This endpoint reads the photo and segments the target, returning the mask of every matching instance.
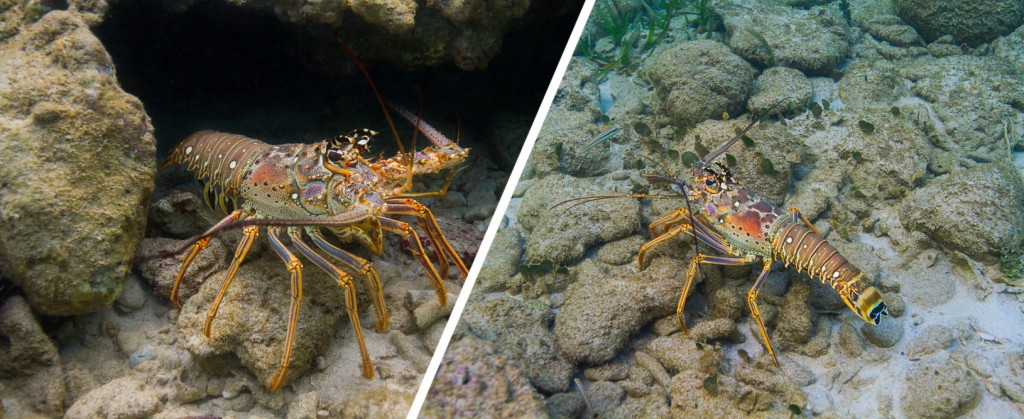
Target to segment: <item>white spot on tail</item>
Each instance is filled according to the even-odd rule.
[[[185,154],[188,155],[192,152],[193,148],[193,147],[190,146],[185,149]]]
[[[236,167],[237,163],[236,161],[231,161],[229,164],[229,168],[232,169],[234,169]]]

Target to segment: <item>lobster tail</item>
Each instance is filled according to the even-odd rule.
[[[877,289],[864,280],[862,272],[842,255],[822,237],[807,227],[796,223],[790,223],[782,228],[778,235],[771,241],[772,256],[788,265],[793,264],[800,272],[806,270],[809,276],[819,279],[825,284],[835,289],[848,307],[864,320],[877,325],[883,315],[887,315],[887,309]]]
[[[195,178],[204,188],[204,198],[211,207],[221,209],[229,213],[234,209],[235,204],[233,195],[239,187],[251,160],[260,152],[269,147],[266,143],[240,135],[223,133],[210,130],[203,130],[192,134],[170,152],[160,170],[176,164],[186,164],[189,171],[193,173]]]

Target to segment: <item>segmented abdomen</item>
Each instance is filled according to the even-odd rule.
[[[271,146],[261,141],[240,135],[224,133],[208,130],[203,130],[192,134],[172,150],[164,164],[165,167],[176,164],[187,164],[187,169],[204,188],[204,197],[212,207],[219,207],[228,213],[235,206],[234,199],[252,159],[261,152]]]
[[[806,270],[811,277],[820,279],[824,283],[837,290],[841,289],[840,285],[847,284],[860,279],[861,271],[850,262],[822,237],[803,225],[796,223],[791,223],[781,229],[780,233],[775,237],[771,244],[772,251],[776,259],[783,261],[788,265],[792,264],[800,271]]]

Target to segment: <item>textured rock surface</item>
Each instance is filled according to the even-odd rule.
[[[133,378],[121,378],[110,382],[88,393],[79,399],[68,409],[67,417],[97,417],[120,418],[128,419],[150,417],[159,411],[163,404],[159,399],[156,392],[146,387],[145,383]]]
[[[921,362],[911,367],[905,378],[905,391],[901,399],[903,414],[908,416],[938,418],[960,416],[970,411],[977,403],[981,394],[981,389],[978,381],[969,370],[950,359]]]
[[[56,346],[46,335],[33,314],[27,302],[21,296],[14,296],[1,303],[0,310],[0,349],[0,392],[7,403],[14,403],[14,408],[7,412],[13,416],[59,416],[66,405],[66,386],[63,377],[64,373]]]
[[[764,71],[756,80],[754,86],[754,94],[747,103],[747,108],[752,112],[759,112],[767,109],[784,99],[790,99],[794,108],[802,108],[811,99],[813,92],[810,81],[798,70],[786,67],[774,67]],[[780,106],[783,111],[787,108],[787,104],[783,102]]]
[[[1024,240],[1024,186],[1018,173],[1000,164],[987,164],[964,170],[936,179],[925,186],[913,192],[902,204],[900,221],[909,229],[925,232],[942,246],[960,251],[973,257],[990,258],[1021,247]],[[1002,205],[991,205],[1001,201],[1006,203]]]
[[[682,283],[674,278],[672,273],[682,272],[686,269],[683,262],[667,258],[655,259],[640,275],[627,267],[604,266],[588,260],[583,262],[577,275],[580,279],[566,293],[565,302],[555,320],[554,329],[560,354],[573,361],[597,364],[610,360],[619,352],[629,337],[650,320],[666,315],[675,309]]]
[[[474,338],[465,338],[454,342],[448,349],[435,377],[422,412],[426,417],[451,417],[484,412],[503,417],[535,417],[544,415],[545,409],[542,396],[535,391],[521,370],[487,343]]]
[[[915,118],[929,137],[929,141],[942,150],[954,153],[959,157],[981,163],[996,162],[1007,158],[1007,146],[1017,147],[1024,143],[1024,139],[1019,134],[1024,126],[1024,113],[1019,112],[1024,104],[1024,83],[1017,75],[1020,70],[1007,67],[1004,61],[996,58],[967,55],[958,55],[941,58],[926,57],[914,61],[914,65],[900,67],[900,76],[913,82],[910,93],[923,99],[931,104],[924,112],[917,112]],[[1007,123],[1015,126],[1016,138],[1006,138]]]
[[[675,123],[681,125],[688,120],[693,123],[711,118],[720,119],[725,112],[734,115],[740,114],[753,86],[755,70],[745,61],[719,42],[709,41],[697,41],[674,45],[646,64],[645,69],[654,85],[667,113]]]
[[[141,103],[118,86],[110,57],[82,20],[68,12],[54,11],[38,17],[34,8],[14,5],[1,12],[2,20],[24,22],[20,27],[7,27],[16,34],[0,41],[0,148],[0,260],[9,264],[7,275],[21,287],[36,310],[49,315],[69,315],[95,311],[109,304],[120,292],[138,242],[144,231],[147,201],[154,185],[155,144],[150,123]]]
[[[769,3],[730,1],[714,2],[714,11],[722,16],[729,38],[729,44],[733,51],[747,60],[766,67],[772,59],[776,65],[795,68],[809,74],[826,74],[838,65],[850,50],[849,31],[846,20],[838,8],[818,6],[803,10]],[[766,48],[764,43],[768,44],[770,52]]]
[[[1011,32],[1024,22],[1024,3],[1017,0],[894,0],[893,3],[900,17],[915,28],[929,43],[945,35],[952,35],[955,43],[966,43],[975,46]]]
[[[302,35],[306,39],[301,43],[325,68],[343,63],[346,55],[338,49],[335,37],[346,39],[363,61],[387,60],[409,68],[425,66],[433,66],[452,61],[460,68],[467,70],[484,68],[501,47],[503,35],[525,20],[546,20],[565,12],[567,7],[530,7],[529,0],[518,0],[496,3],[479,0],[461,1],[371,0],[328,0],[308,3],[285,0],[275,0],[255,2],[232,0],[238,6],[274,12],[280,20],[308,30]],[[184,11],[196,2],[192,0],[164,3],[172,9]],[[325,24],[333,30],[324,30]]]
[[[549,209],[559,201],[575,197],[583,197],[608,193],[589,182],[562,175],[556,175],[544,178],[528,190],[518,213],[518,219],[522,226],[532,230],[526,242],[525,259],[533,264],[548,259],[561,266],[578,260],[590,246],[598,242],[622,238],[639,228],[639,204],[633,199],[612,199],[591,203],[566,210]]]
[[[287,271],[278,259],[263,256],[243,265],[232,282],[212,324],[210,339],[203,336],[203,326],[209,309],[226,276],[222,274],[213,277],[202,285],[197,294],[185,302],[177,325],[182,332],[182,342],[188,350],[202,358],[212,359],[221,354],[235,353],[246,367],[253,371],[260,381],[268,385],[280,362],[285,340],[290,296],[290,288]],[[315,348],[324,345],[335,325],[345,312],[345,296],[341,287],[320,271],[311,266],[303,271],[303,297],[291,362],[286,383],[309,369],[315,356]]]
[[[554,320],[554,315],[543,304],[526,302],[503,294],[498,294],[468,306],[460,322],[469,332],[487,341],[512,360],[520,361],[521,369],[535,387],[550,392],[560,392],[568,390],[574,371],[574,365],[556,353],[555,335],[550,329],[550,325]],[[517,333],[508,333],[509,330],[517,330]]]
[[[407,415],[413,400],[413,393],[383,388],[376,388],[364,391],[349,399],[342,408],[344,418],[399,417]]]

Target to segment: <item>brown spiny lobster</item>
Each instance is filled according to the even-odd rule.
[[[291,299],[284,353],[269,386],[272,391],[278,391],[285,381],[290,362],[302,292],[302,263],[277,237],[283,230],[290,237],[295,249],[311,262],[318,266],[345,289],[345,305],[361,351],[363,376],[372,379],[374,371],[359,324],[353,278],[315,250],[303,237],[303,231],[318,249],[364,275],[376,310],[377,328],[381,333],[389,328],[389,318],[380,281],[371,263],[331,243],[321,230],[327,230],[344,243],[359,243],[379,255],[383,249],[384,232],[399,234],[413,244],[412,252],[431,280],[441,305],[446,304],[447,296],[443,279],[447,276],[450,258],[465,278],[469,271],[445,238],[430,210],[412,198],[443,196],[469,149],[463,149],[407,111],[396,107],[401,115],[412,122],[434,144],[420,151],[402,152],[392,158],[364,158],[376,133],[365,128],[318,143],[271,145],[239,135],[207,131],[195,132],[172,150],[161,169],[183,163],[203,188],[207,203],[229,214],[193,242],[174,283],[171,300],[180,309],[178,289],[185,272],[198,253],[206,247],[212,237],[227,229],[242,228],[243,238],[238,245],[227,276],[207,314],[204,326],[205,337],[211,337],[211,325],[228,287],[258,234],[259,226],[266,226],[269,243],[291,272]],[[444,171],[451,171],[441,189],[433,192],[411,193],[412,175]],[[429,260],[417,233],[409,224],[389,217],[413,215],[434,246],[438,268]]]
[[[691,261],[686,272],[686,279],[677,308],[676,316],[682,331],[687,331],[683,312],[686,300],[695,282],[698,264],[733,265],[747,265],[762,259],[763,268],[747,295],[748,305],[774,364],[778,363],[756,302],[757,295],[775,261],[783,261],[787,267],[792,265],[833,288],[849,308],[865,321],[878,325],[882,316],[889,314],[879,292],[864,278],[862,272],[827,242],[796,207],[786,211],[751,192],[734,179],[729,169],[719,162],[714,169],[707,163],[721,155],[761,119],[755,119],[727,143],[693,164],[689,182],[669,172],[648,174],[644,177],[651,183],[666,184],[670,190],[688,200],[688,208],[681,208],[653,222],[649,226],[653,239],[642,246],[638,254],[638,265],[643,269],[646,252],[656,245],[684,232],[727,256],[704,255],[698,252]],[[650,198],[663,198],[663,195],[630,195],[575,198],[561,203],[617,197]]]

